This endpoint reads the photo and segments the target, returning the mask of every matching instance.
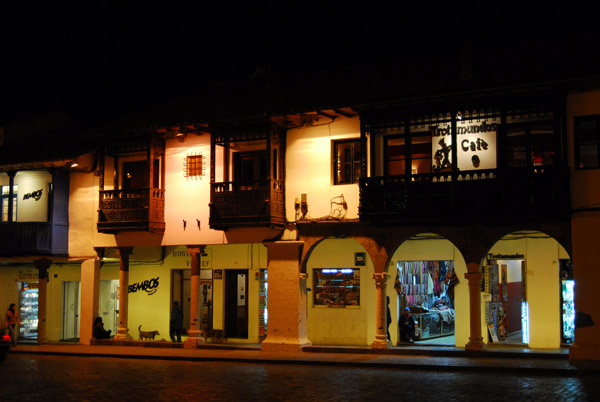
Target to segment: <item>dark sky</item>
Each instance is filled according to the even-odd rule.
[[[2,6],[0,17],[2,48],[2,115],[56,104],[89,108],[116,101],[125,104],[175,96],[215,82],[248,79],[257,66],[262,66],[279,75],[306,71],[339,68],[352,64],[372,63],[392,59],[412,60],[420,54],[460,48],[465,42],[475,43],[474,48],[478,49],[566,37],[575,33],[597,33],[597,9],[566,11],[549,5],[542,10],[509,7],[504,1],[501,7],[476,10],[454,4],[442,7],[431,5],[406,7],[404,1],[392,8],[350,6],[347,2],[322,1],[313,3],[276,2],[268,6],[227,2],[189,9],[170,6],[158,7],[135,7],[118,2],[80,2],[81,6],[74,8],[46,4],[24,5],[20,3]]]

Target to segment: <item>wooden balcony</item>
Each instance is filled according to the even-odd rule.
[[[165,197],[164,190],[153,188],[145,188],[141,189],[111,190],[100,190],[100,205],[98,221],[98,231],[104,233],[116,233],[122,231],[148,231],[158,233],[163,233],[165,228],[164,212],[165,210]]]
[[[211,198],[209,226],[214,229],[223,230],[241,227],[283,227],[284,221],[284,181],[267,179],[244,182],[211,183]]]
[[[360,195],[359,216],[361,221],[377,223],[412,224],[502,224],[546,221],[566,218],[570,215],[569,174],[567,168],[547,167],[538,166],[533,168],[519,168],[424,174],[409,176],[373,177],[360,179]]]
[[[55,236],[59,239],[54,239],[56,244],[53,244],[53,235],[52,224],[48,222],[2,222],[0,225],[0,255],[5,256],[34,256],[38,255],[42,256],[61,255],[65,254],[68,247],[67,238],[63,236]]]

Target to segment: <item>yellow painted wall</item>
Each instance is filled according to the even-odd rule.
[[[373,264],[368,257],[366,266],[355,267],[354,252],[365,252],[361,245],[352,239],[324,239],[313,251],[307,263],[307,270],[308,276],[307,287],[313,289],[307,295],[308,315],[307,336],[314,345],[368,345],[375,339],[375,281],[370,277],[373,272]],[[314,268],[360,268],[360,306],[356,307],[334,308],[314,305]]]
[[[387,285],[387,294],[391,296],[392,319],[392,324],[390,327],[390,334],[394,342],[397,338],[398,331],[397,326],[397,317],[394,313],[398,308],[397,297],[392,297],[398,294],[394,288],[394,281],[396,277],[396,263],[399,261],[424,261],[447,260],[454,261],[454,269],[459,281],[454,290],[455,297],[454,301],[455,313],[455,345],[462,348],[469,341],[470,331],[468,283],[464,276],[467,271],[466,264],[461,254],[451,242],[445,239],[427,239],[425,240],[407,240],[400,245],[393,255],[388,270],[390,274]]]
[[[130,263],[130,285],[159,276],[159,284],[157,292],[151,295],[141,290],[129,294],[129,324],[130,334],[134,339],[138,339],[138,326],[142,324],[142,330],[157,330],[161,333],[157,339],[163,339],[169,340],[169,318],[171,306],[171,269],[189,269],[190,256],[181,255],[172,251],[187,252],[187,247],[172,248],[168,247],[164,263]],[[259,281],[255,278],[258,270],[267,266],[266,249],[262,244],[210,245],[206,250],[209,257],[203,260],[209,263],[201,269],[248,269],[248,301],[249,339],[228,339],[228,343],[258,343],[258,301]],[[224,279],[213,279],[213,328],[224,328]],[[118,265],[116,265],[116,276],[118,279]],[[107,279],[116,279],[112,277]]]
[[[565,249],[555,240],[540,233],[535,236],[540,238],[526,238],[514,240],[501,240],[492,247],[489,253],[510,255],[518,253],[524,255],[527,267],[527,299],[529,307],[529,327],[530,335],[529,346],[533,348],[560,348],[560,297],[559,274],[559,259],[569,259],[568,255]],[[482,327],[482,333],[487,335],[487,330]],[[485,308],[482,300],[482,310]],[[485,342],[488,336],[484,335]]]
[[[307,193],[308,213],[309,218],[317,218],[329,216],[331,211],[330,200],[343,194],[348,207],[346,218],[358,218],[359,189],[358,184],[342,185],[333,186],[332,167],[332,140],[348,138],[360,138],[360,123],[358,117],[354,118],[341,118],[330,124],[289,130],[287,136],[286,165],[286,216],[289,221],[296,221],[294,205],[295,198]]]
[[[46,336],[49,341],[59,341],[63,336],[63,314],[64,282],[73,281],[79,282],[81,278],[81,271],[80,264],[76,264],[60,265],[54,264],[49,268],[48,273],[49,279],[47,285],[47,301],[46,324]]]
[[[600,313],[597,300],[597,285],[600,281],[600,261],[597,256],[598,242],[600,235],[600,211],[578,211],[573,214],[571,223],[572,235],[573,271],[575,282],[575,306],[577,311],[589,315],[596,325],[578,328],[575,331],[575,343],[578,348],[572,348],[572,355],[578,359],[600,359],[600,328],[598,324],[600,320]],[[597,208],[600,204],[600,169],[579,170],[571,169],[571,200],[573,209]],[[571,93],[567,100],[567,125],[569,132],[569,158],[570,166],[574,166],[574,152],[573,117],[600,114],[600,90],[578,93]]]

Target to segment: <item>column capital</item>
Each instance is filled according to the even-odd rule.
[[[385,284],[389,276],[389,274],[385,272],[373,272],[371,276],[376,282],[376,284]]]
[[[187,252],[191,254],[196,254],[203,253],[205,250],[207,246],[205,245],[198,245],[194,246],[186,246],[187,248]]]

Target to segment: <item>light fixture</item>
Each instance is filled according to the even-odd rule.
[[[459,110],[459,112],[457,112],[456,116],[457,120],[462,120],[462,114]]]
[[[69,161],[68,166],[70,168],[74,168],[79,166],[79,164],[77,160],[74,160],[70,162]]]
[[[178,141],[182,143],[186,140],[187,136],[187,134],[182,132],[177,132],[175,135],[175,137]]]

